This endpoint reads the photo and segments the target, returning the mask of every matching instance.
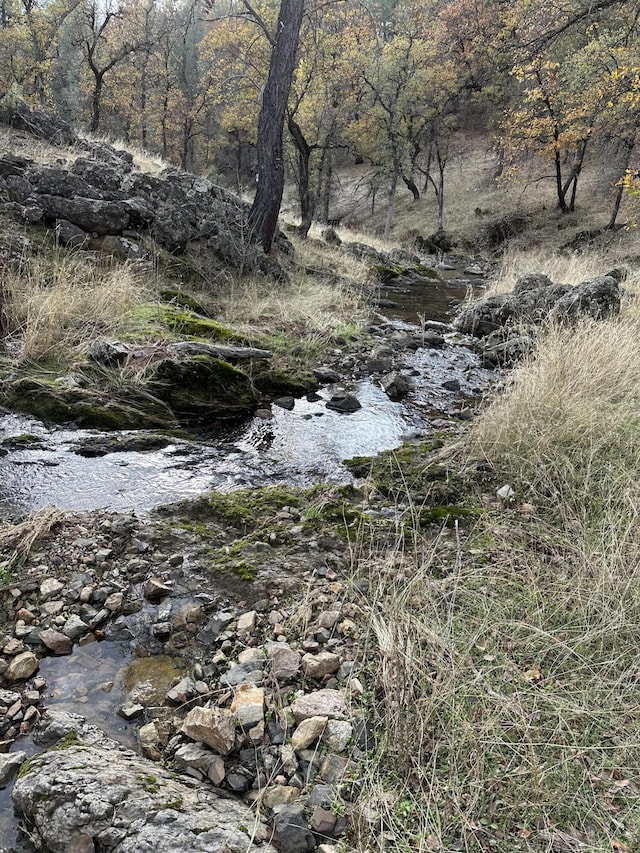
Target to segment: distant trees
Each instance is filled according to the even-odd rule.
[[[306,0],[267,0],[0,0],[0,95],[10,91],[38,106],[57,109],[87,128],[140,143],[185,168],[212,171],[243,189],[252,181],[257,191],[251,218],[255,238],[267,249],[285,167],[297,185],[301,234],[306,234],[313,219],[329,219],[338,158],[367,162],[374,183],[386,189],[386,236],[391,232],[397,193],[409,192],[417,204],[433,191],[438,227],[444,224],[447,174],[451,144],[470,105],[478,103],[503,152],[503,180],[520,180],[524,164],[536,164],[534,179],[548,181],[560,211],[573,211],[579,202],[583,166],[589,157],[606,158],[613,186],[611,224],[615,224],[628,170],[633,169],[640,118],[640,0],[576,0],[555,6],[541,0],[417,0]]]

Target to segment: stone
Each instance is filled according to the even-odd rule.
[[[262,799],[262,804],[267,808],[272,809],[279,805],[293,803],[300,794],[300,790],[292,786],[284,785],[272,785],[265,787],[261,793]]]
[[[110,595],[105,599],[104,603],[104,607],[108,610],[113,613],[118,613],[122,610],[124,597],[122,592],[115,592]]]
[[[31,677],[38,670],[39,666],[38,659],[34,653],[30,652],[23,652],[12,659],[4,673],[5,680],[9,682],[24,681]]]
[[[395,371],[384,375],[381,380],[381,386],[391,401],[395,402],[405,398],[415,385],[409,377],[399,372]]]
[[[257,614],[254,609],[243,614],[238,618],[236,631],[241,635],[250,634],[255,630],[257,618]]]
[[[60,581],[54,578],[47,578],[41,582],[39,591],[41,600],[45,601],[54,597],[64,589],[64,584]]]
[[[193,768],[198,770],[208,777],[214,785],[219,786],[224,781],[225,775],[225,767],[223,759],[198,743],[187,743],[179,747],[174,756],[177,766],[182,769],[189,768]]]
[[[338,817],[329,810],[317,804],[314,809],[311,818],[310,824],[311,828],[314,832],[324,836],[333,834]]]
[[[182,679],[167,692],[166,697],[171,703],[178,705],[183,704],[190,700],[195,694],[195,681],[190,677],[188,676]]]
[[[300,669],[301,661],[301,657],[299,653],[291,649],[287,644],[281,643],[270,643],[267,647],[267,651],[271,666],[271,670],[274,677],[279,681],[286,681],[296,676]]]
[[[347,715],[346,699],[344,693],[340,690],[326,688],[321,690],[298,697],[291,706],[294,717],[298,723],[310,717],[317,716],[325,716],[330,719],[345,719]]]
[[[235,716],[238,724],[244,728],[249,728],[263,721],[264,717],[264,709],[265,697],[264,690],[251,684],[241,684],[236,690],[231,705],[231,711]]]
[[[89,633],[90,631],[89,627],[82,621],[79,616],[72,614],[66,621],[61,631],[72,640],[77,640]]]
[[[11,706],[16,702],[20,701],[21,697],[20,693],[4,689],[0,689],[0,705],[5,706]]]
[[[161,578],[153,577],[144,582],[143,589],[144,596],[150,603],[157,603],[159,602],[173,591],[172,587],[166,583]]]
[[[341,615],[339,610],[330,610],[328,611],[324,611],[319,615],[318,620],[319,626],[328,630],[333,630]]]
[[[161,758],[159,730],[156,721],[152,721],[138,729],[138,736],[142,753],[147,757],[157,761]]]
[[[363,407],[354,394],[350,393],[342,395],[336,395],[331,397],[326,403],[326,407],[332,410],[342,413],[354,413]]]
[[[315,849],[315,839],[307,824],[302,806],[289,804],[280,806],[274,809],[273,827],[280,849],[285,853],[309,853]]]
[[[263,671],[260,667],[260,663],[252,660],[245,663],[237,664],[232,665],[229,670],[220,677],[220,683],[229,686],[237,686],[245,682],[261,682],[264,677]]]
[[[136,703],[134,704],[129,704],[122,707],[118,710],[118,716],[127,721],[129,721],[140,718],[144,713],[145,708],[142,704]]]
[[[229,625],[233,621],[235,614],[231,611],[220,611],[211,616],[207,622],[197,634],[198,641],[207,646],[211,645],[217,641],[220,635]]]
[[[309,678],[320,679],[327,675],[337,672],[342,662],[342,658],[337,654],[324,651],[317,654],[306,653],[302,659],[302,670]]]
[[[55,655],[66,655],[71,654],[73,647],[73,642],[71,638],[63,633],[52,629],[45,629],[40,632],[40,639],[47,649]]]
[[[340,753],[345,751],[353,735],[353,726],[348,721],[333,720],[329,720],[322,736],[322,740],[333,752]]]
[[[328,723],[328,718],[323,716],[314,716],[303,720],[296,728],[291,737],[291,746],[297,751],[305,749],[321,737]]]
[[[12,795],[15,808],[27,821],[36,847],[53,851],[70,851],[82,836],[92,836],[96,849],[125,853],[151,851],[158,853],[241,853],[275,853],[274,847],[267,843],[258,848],[251,840],[255,814],[240,801],[221,796],[188,777],[181,777],[121,746],[96,729],[86,727],[81,730],[79,742],[35,756],[14,787]]]
[[[26,753],[22,751],[6,754],[0,754],[0,789],[5,787],[12,780],[27,757]]]
[[[86,232],[71,222],[65,219],[60,219],[56,222],[54,234],[56,243],[61,246],[68,248],[79,248],[85,245],[88,240],[88,236]]]
[[[319,774],[321,779],[327,783],[334,784],[342,780],[348,764],[347,759],[342,756],[331,754],[325,757],[321,764]]]
[[[204,743],[223,755],[229,754],[235,746],[235,718],[232,712],[226,709],[196,707],[191,710],[185,718],[181,731],[192,740]]]

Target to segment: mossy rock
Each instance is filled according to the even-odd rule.
[[[170,305],[162,305],[158,308],[160,320],[170,329],[182,335],[211,339],[221,341],[238,340],[236,333],[228,327],[218,322],[186,308]]]
[[[304,368],[272,368],[266,365],[255,366],[252,375],[254,387],[264,395],[269,397],[288,396],[299,397],[319,387],[318,383],[312,372]]]
[[[426,278],[435,281],[443,281],[437,270],[432,267],[429,267],[421,264],[414,268],[414,272],[421,276],[422,278]]]
[[[173,413],[163,402],[135,389],[129,389],[111,394],[108,389],[102,392],[80,387],[64,387],[36,378],[24,377],[7,384],[0,395],[0,403],[12,410],[32,415],[42,420],[58,423],[74,422],[84,427],[119,430],[124,429],[171,429],[177,426]]]
[[[395,264],[374,264],[371,269],[371,272],[375,280],[381,283],[388,283],[401,276],[406,275],[409,270],[401,265]]]
[[[155,366],[153,376],[148,385],[150,391],[169,406],[180,417],[189,420],[213,417],[218,418],[237,418],[249,414],[257,405],[259,399],[256,389],[247,374],[224,361],[205,355],[199,355],[183,361],[165,359]]]
[[[176,306],[202,316],[209,317],[209,313],[203,305],[193,296],[181,290],[169,289],[161,292],[161,297],[164,302],[171,303]]]

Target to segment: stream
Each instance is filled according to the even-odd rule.
[[[421,348],[405,355],[403,372],[410,374],[416,388],[402,403],[390,401],[375,377],[321,388],[318,400],[298,399],[292,412],[274,405],[271,419],[254,418],[217,431],[209,440],[194,441],[176,440],[159,450],[113,452],[94,458],[79,454],[82,444],[100,437],[99,431],[59,427],[17,414],[0,414],[0,433],[6,453],[0,457],[0,519],[15,520],[50,503],[64,510],[104,509],[147,513],[157,505],[195,496],[209,490],[226,490],[287,482],[291,485],[307,486],[319,481],[342,483],[351,478],[342,461],[355,456],[368,456],[400,446],[406,440],[438,426],[438,420],[464,408],[465,400],[477,399],[489,386],[492,374],[479,366],[477,357],[464,346],[448,346],[442,349]],[[428,281],[402,289],[390,287],[381,291],[385,316],[395,327],[415,332],[425,328],[425,318],[437,322],[448,321],[452,305],[459,303],[476,283],[454,277],[445,283]],[[326,408],[327,399],[346,390],[355,394],[363,408],[347,415]],[[454,381],[455,391],[444,387]]]
[[[463,346],[451,345],[440,349],[420,348],[403,356],[403,372],[411,375],[416,387],[403,402],[391,402],[374,377],[320,389],[317,399],[298,399],[292,411],[273,405],[271,419],[255,418],[217,432],[211,441],[173,440],[164,448],[142,452],[113,452],[96,458],[77,454],[81,441],[102,435],[98,432],[57,427],[15,414],[0,415],[0,433],[6,454],[0,457],[0,518],[16,520],[31,511],[52,503],[64,510],[92,510],[103,508],[144,514],[159,505],[214,489],[225,490],[285,482],[294,485],[310,485],[319,481],[348,482],[351,476],[342,461],[357,455],[370,455],[400,446],[405,439],[425,433],[481,395],[490,385],[493,373],[480,368],[476,355]],[[39,673],[48,683],[43,696],[45,706],[78,713],[128,747],[136,749],[136,722],[125,722],[116,712],[141,689],[157,694],[160,705],[172,681],[181,674],[179,663],[168,657],[136,657],[132,642],[109,641],[78,643],[70,656],[42,658]],[[451,306],[464,299],[472,283],[453,277],[449,283],[426,282],[403,291],[393,288],[381,291],[385,317],[398,328],[413,332],[427,328],[425,318],[442,323],[450,319]],[[32,850],[18,830],[8,786],[0,792],[0,853]],[[325,407],[328,398],[347,389],[356,395],[363,408],[352,414],[341,414]],[[29,734],[13,743],[10,751],[25,751],[28,756],[42,750]]]

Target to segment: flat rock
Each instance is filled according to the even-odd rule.
[[[73,642],[70,637],[60,632],[53,629],[45,629],[40,632],[40,639],[47,649],[55,655],[66,655],[71,654],[73,647]]]
[[[342,658],[337,654],[330,652],[321,652],[317,654],[305,654],[302,660],[302,668],[304,673],[311,678],[319,679],[329,674],[337,672],[342,662]]]
[[[293,733],[291,740],[291,744],[296,751],[305,749],[322,736],[329,719],[325,716],[314,716],[301,721]]]
[[[80,742],[61,749],[43,753],[33,758],[26,773],[16,782],[12,795],[15,808],[29,822],[35,845],[52,853],[67,853],[87,835],[93,840],[94,848],[117,853],[186,853],[251,853],[258,850],[268,853],[276,853],[271,845],[256,847],[250,837],[255,818],[247,806],[232,799],[226,799],[187,778],[177,780],[174,774],[122,747],[95,729],[83,729]]]
[[[231,711],[235,716],[238,724],[244,728],[249,728],[263,721],[264,715],[265,694],[263,689],[250,684],[241,684],[236,690],[231,706]]]
[[[291,706],[295,719],[299,723],[310,717],[321,716],[331,719],[345,719],[347,715],[346,697],[342,691],[326,688],[297,698]]]
[[[279,681],[284,681],[294,677],[300,669],[301,661],[301,657],[299,653],[293,650],[287,645],[283,643],[270,643],[267,648],[268,656],[271,663],[272,673],[275,678]]]

